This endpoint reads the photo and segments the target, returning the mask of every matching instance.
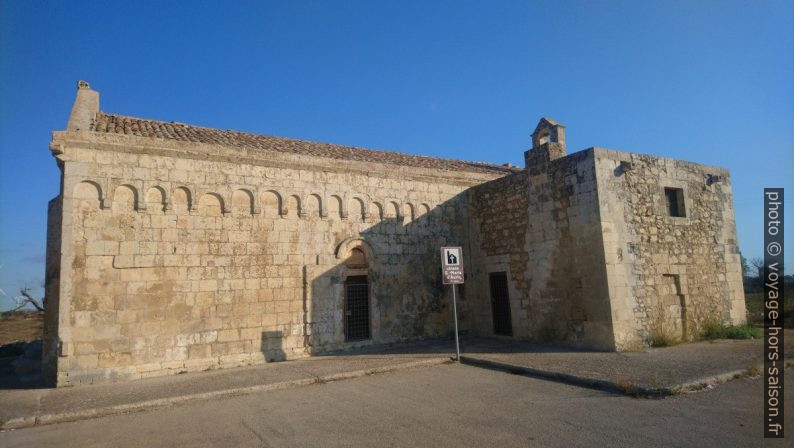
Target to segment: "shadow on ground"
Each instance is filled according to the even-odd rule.
[[[20,341],[0,346],[0,390],[33,389],[47,388],[41,374],[41,340],[34,341]],[[412,358],[414,354],[417,359],[442,356],[455,357],[455,348],[454,339],[447,338],[368,346],[360,348],[317,354],[309,357],[319,359],[332,357],[361,358],[386,358],[398,355],[402,358]],[[590,351],[557,346],[527,343],[510,340],[464,337],[460,341],[462,353],[490,353],[495,354],[526,353],[598,353]],[[285,357],[278,343],[281,338],[281,334],[263,334],[263,350],[269,363],[283,361]]]
[[[0,390],[15,389],[30,389],[43,388],[44,384],[41,373],[41,357],[42,343],[40,339],[33,341],[19,341],[7,344],[0,345]]]
[[[598,351],[548,344],[524,342],[507,339],[476,337],[467,336],[460,339],[461,354],[473,352],[482,353],[604,353]],[[412,354],[439,355],[447,354],[451,356],[455,356],[455,343],[453,338],[445,338],[369,346],[348,350],[333,351],[314,355],[313,357],[346,356],[357,355],[388,355],[393,354],[408,355]]]

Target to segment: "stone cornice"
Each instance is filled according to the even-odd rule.
[[[55,131],[52,135],[50,149],[59,161],[71,161],[68,148],[80,148],[93,150],[197,160],[202,160],[278,168],[343,173],[357,173],[362,175],[389,178],[462,186],[473,186],[501,177],[507,174],[497,173],[491,174],[462,171],[449,171],[371,162],[356,161],[258,150],[201,143],[177,141],[163,139],[86,131]]]

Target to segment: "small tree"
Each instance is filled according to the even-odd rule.
[[[39,300],[33,297],[30,293],[29,288],[22,288],[20,291],[20,296],[15,297],[15,299],[17,306],[13,311],[19,310],[23,308],[29,304],[33,306],[38,312],[44,312],[44,300]]]
[[[751,276],[760,278],[763,277],[764,261],[761,257],[755,257],[750,260],[750,264],[755,270],[751,272]]]

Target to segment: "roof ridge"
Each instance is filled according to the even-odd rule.
[[[290,137],[283,137],[229,129],[225,130],[173,121],[164,121],[118,114],[112,114],[99,111],[91,125],[91,130],[95,132],[129,134],[146,137],[220,144],[230,146],[245,146],[281,152],[305,153],[332,158],[359,160],[392,164],[400,164],[398,160],[382,160],[382,158],[393,159],[403,159],[402,162],[414,161],[406,165],[450,170],[459,169],[471,171],[477,167],[479,171],[511,173],[517,168],[488,162],[470,161],[376,149],[307,140]],[[117,129],[118,124],[131,122],[145,122],[156,129],[147,131],[128,129]],[[292,145],[304,145],[308,148],[290,148],[286,151],[267,145],[260,139],[275,140],[267,143],[283,142]],[[180,128],[175,132],[195,130],[207,135],[180,135],[172,136],[168,126]],[[246,141],[228,142],[228,137],[243,137]],[[371,161],[364,155],[381,156],[381,160],[374,156]],[[431,162],[438,162],[441,166],[426,166]],[[317,154],[312,151],[312,147],[318,151],[324,154]],[[108,126],[107,120],[114,122],[113,126]],[[338,154],[341,150],[349,154]]]

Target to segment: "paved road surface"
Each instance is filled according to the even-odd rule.
[[[793,387],[787,398],[789,440],[772,443],[762,438],[761,380],[737,380],[708,391],[660,400],[636,399],[462,365],[445,365],[331,383],[180,406],[155,411],[39,427],[0,433],[0,446],[17,447],[270,447],[397,446],[459,447],[652,446],[666,447],[687,446],[791,446],[794,429],[794,374],[788,373],[786,380]]]

